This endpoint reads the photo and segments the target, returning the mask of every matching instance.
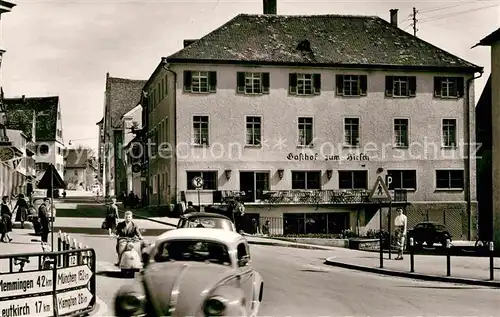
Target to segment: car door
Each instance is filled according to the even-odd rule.
[[[245,265],[240,265],[240,261],[243,257],[247,256],[250,261],[250,255],[248,245],[243,241],[238,244],[237,248],[238,270],[238,276],[241,288],[244,292],[246,300],[246,308],[249,313],[252,309],[253,295],[254,295],[253,288],[253,270],[249,262]]]

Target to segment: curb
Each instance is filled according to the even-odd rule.
[[[107,304],[103,302],[100,298],[96,296],[96,306],[94,306],[98,309],[94,309],[90,314],[89,312],[88,316],[98,316],[96,317],[103,316],[112,316],[109,314],[109,310]]]
[[[324,263],[327,265],[372,273],[381,274],[392,276],[430,281],[438,282],[455,283],[470,285],[483,286],[491,287],[500,288],[500,281],[494,281],[478,280],[465,278],[453,277],[449,277],[434,275],[430,275],[419,273],[415,273],[399,271],[395,271],[387,269],[371,267],[359,265],[351,264],[334,260],[334,256],[326,259]]]
[[[317,250],[322,250],[333,251],[330,249],[321,247],[313,245],[301,245],[297,244],[279,243],[275,242],[259,241],[248,241],[247,239],[248,244],[261,245],[270,246],[285,247],[302,249]]]

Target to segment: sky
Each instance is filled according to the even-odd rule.
[[[6,97],[29,96],[60,96],[64,140],[67,146],[72,139],[72,147],[80,145],[97,149],[98,131],[96,124],[103,116],[105,81],[107,71],[113,77],[147,80],[158,64],[162,56],[168,56],[182,48],[184,39],[200,38],[240,13],[262,13],[262,0],[187,0],[183,1],[163,0],[13,0],[17,5],[11,12],[2,15],[2,46],[6,51],[1,68],[2,84]],[[399,27],[413,34],[410,17],[414,6],[417,11],[417,36],[426,41],[485,69],[483,77],[475,82],[476,103],[490,73],[490,47],[470,48],[481,39],[500,27],[500,0],[436,1],[394,1],[278,0],[278,14],[333,14],[376,15],[386,20],[390,20],[389,9],[398,9]]]

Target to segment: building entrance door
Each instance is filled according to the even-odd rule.
[[[242,199],[245,202],[254,202],[259,199],[260,199],[263,192],[269,190],[269,172],[240,172],[240,191],[246,192]]]

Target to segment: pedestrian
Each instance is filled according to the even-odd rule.
[[[196,210],[193,205],[192,201],[188,201],[188,206],[185,212],[186,213],[196,212]]]
[[[1,232],[0,242],[2,242],[7,243],[12,241],[12,238],[10,237],[10,233],[12,230],[12,214],[10,208],[8,204],[8,196],[4,196],[3,198],[2,196],[2,202],[0,208],[0,223],[1,221],[0,228],[0,234]]]
[[[27,217],[28,205],[23,194],[19,194],[17,200],[16,204],[13,210],[13,214],[15,211],[16,213],[15,221],[21,223],[21,227],[23,230],[24,226],[24,223]]]
[[[245,208],[242,202],[241,202],[237,199],[235,199],[234,202],[234,210],[233,208],[235,224],[237,231],[241,234],[245,233],[244,232],[244,216]]]
[[[118,208],[116,204],[116,197],[112,197],[111,199],[111,203],[107,208],[106,216],[105,221],[105,229],[108,229],[108,233],[110,237],[112,236],[113,232],[116,228],[119,218]]]
[[[41,227],[41,239],[43,243],[47,243],[48,241],[48,235],[50,231],[49,222],[49,208],[50,200],[48,197],[44,198],[43,203],[39,206],[38,211],[38,216]]]
[[[395,231],[395,237],[398,249],[398,255],[395,260],[402,260],[403,258],[403,253],[405,242],[405,238],[407,230],[407,218],[403,213],[403,209],[398,207],[397,211],[398,215],[396,217],[394,221]]]
[[[268,236],[270,232],[270,221],[268,220],[267,219],[265,223],[262,227],[262,231],[263,235]]]

